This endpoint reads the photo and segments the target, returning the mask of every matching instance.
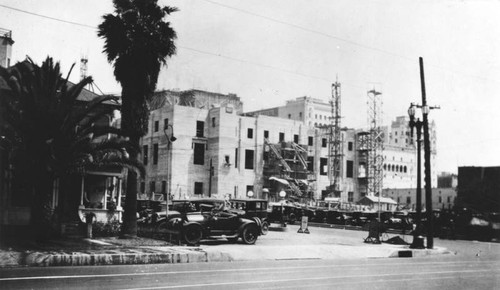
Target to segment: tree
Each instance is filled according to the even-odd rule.
[[[137,150],[125,138],[122,130],[106,125],[99,125],[98,121],[111,116],[119,106],[104,104],[116,102],[118,98],[110,96],[101,96],[83,104],[77,100],[85,86],[93,81],[89,76],[74,86],[68,82],[69,75],[65,80],[60,71],[60,65],[48,57],[41,66],[36,65],[31,59],[17,64],[9,69],[0,68],[0,94],[4,111],[4,121],[2,125],[2,134],[12,142],[12,160],[17,176],[22,178],[32,190],[32,207],[31,221],[36,237],[41,238],[50,233],[51,210],[49,206],[53,183],[56,178],[63,179],[76,174],[83,175],[90,168],[118,165],[138,170],[143,174],[143,167],[128,158],[127,150]],[[114,137],[108,138],[108,134]]]
[[[105,39],[104,52],[107,56],[109,62],[114,64],[114,73],[116,80],[122,85],[122,127],[128,134],[132,143],[138,147],[140,138],[146,134],[149,114],[147,102],[151,97],[155,90],[161,66],[166,64],[166,58],[176,54],[176,48],[174,42],[176,38],[176,33],[169,23],[163,19],[178,9],[170,6],[159,7],[156,0],[114,0],[115,13],[103,15],[103,21],[98,28],[98,36]],[[137,235],[137,222],[136,218],[137,206],[137,175],[133,171],[128,176],[122,237],[133,237]],[[138,161],[138,151],[133,151],[130,157]]]

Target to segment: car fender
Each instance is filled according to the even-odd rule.
[[[257,228],[258,234],[259,236],[261,233],[260,228],[258,224],[257,224],[255,220],[245,219],[247,218],[244,218],[240,219],[241,223],[238,229],[238,233],[240,234],[242,233],[244,228],[249,225],[254,226]]]

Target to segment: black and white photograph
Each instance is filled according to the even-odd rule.
[[[370,289],[500,289],[500,33],[500,0],[0,0],[0,289]]]

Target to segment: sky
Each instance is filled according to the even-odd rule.
[[[284,105],[287,100],[308,96],[328,102],[331,96],[331,85],[337,80],[341,83],[342,105],[342,126],[365,129],[368,125],[367,91],[373,89],[382,92],[383,124],[388,125],[398,116],[406,115],[410,102],[421,103],[419,57],[423,57],[428,105],[441,107],[430,112],[429,119],[435,122],[437,134],[437,171],[457,172],[458,166],[500,166],[500,113],[500,16],[500,1],[473,0],[372,0],[368,1],[354,0],[186,0],[172,1],[160,0],[158,4],[179,7],[168,19],[177,33],[177,54],[168,60],[160,75],[157,89],[199,89],[227,94],[234,93],[240,97],[247,111]],[[97,28],[104,14],[113,12],[112,2],[100,0],[0,0],[0,28],[11,30],[14,42],[12,56],[13,62],[22,61],[27,55],[40,64],[49,55],[60,62],[65,73],[75,64],[70,80],[79,81],[81,56],[88,59],[88,75],[93,76],[96,85],[104,93],[120,93],[120,86],[114,79],[112,66],[102,52],[104,40],[97,38]]]

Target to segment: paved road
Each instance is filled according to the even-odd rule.
[[[73,267],[22,269],[3,271],[0,283],[2,289],[497,289],[500,284],[500,262],[482,258],[466,259],[458,259],[454,256],[446,259],[427,258],[417,259],[333,260],[255,261],[248,262],[146,265],[123,266]]]
[[[329,259],[311,258],[302,251],[315,253],[314,249],[322,249],[335,242],[343,244],[351,250],[361,251],[365,248],[361,242],[366,232],[311,228],[311,235],[295,233],[298,227],[291,226],[287,232],[271,232],[266,236],[260,237],[257,245],[251,246],[240,244],[234,245],[223,242],[213,243],[202,247],[225,249],[235,252],[239,251],[249,256],[253,255],[260,257],[272,254],[275,259],[251,259],[244,261],[225,263],[161,264],[148,265],[20,268],[0,270],[0,289],[7,289],[371,289],[500,289],[500,244],[496,244],[466,241],[435,240],[436,247],[447,246],[454,254],[428,256],[410,259],[406,258],[335,258]],[[280,247],[299,255],[299,258],[279,259]]]

